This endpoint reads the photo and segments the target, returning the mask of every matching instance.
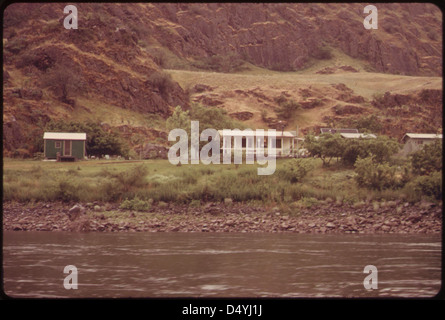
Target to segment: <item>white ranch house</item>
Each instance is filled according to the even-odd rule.
[[[303,138],[298,138],[296,131],[276,131],[272,133],[267,130],[263,130],[263,135],[257,134],[256,130],[251,130],[250,133],[239,131],[230,131],[229,135],[224,135],[224,130],[218,130],[219,134],[221,138],[223,154],[231,154],[236,148],[240,148],[243,152],[250,153],[255,153],[257,149],[263,149],[266,154],[269,147],[275,149],[275,153],[277,157],[285,157],[294,156],[304,140]],[[275,136],[275,140],[271,139]]]

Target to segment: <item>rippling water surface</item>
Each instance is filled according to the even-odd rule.
[[[4,232],[3,243],[4,287],[6,294],[12,297],[189,297],[431,297],[437,294],[441,286],[441,235],[319,235],[263,233],[96,233]],[[66,275],[63,271],[66,265],[74,265],[78,271],[78,290],[66,290],[62,284]],[[365,290],[363,281],[367,275],[362,271],[366,265],[374,265],[378,271],[378,288],[374,290]]]

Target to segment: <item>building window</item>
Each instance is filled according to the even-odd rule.
[[[276,140],[276,148],[281,148],[282,146],[282,139],[280,138]]]
[[[61,141],[55,141],[55,148],[61,148]]]

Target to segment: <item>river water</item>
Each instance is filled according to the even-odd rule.
[[[437,294],[441,286],[441,235],[320,235],[277,233],[86,233],[52,232],[4,232],[3,243],[4,291],[10,297],[51,298],[140,297],[337,297],[431,297]],[[365,290],[364,279],[369,275],[363,271],[368,264],[377,267],[377,276],[372,281],[377,284],[377,289]],[[64,267],[71,264],[77,268],[77,289],[64,289],[64,278],[70,277],[68,282],[72,284],[73,274],[64,273]]]

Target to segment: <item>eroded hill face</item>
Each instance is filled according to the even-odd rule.
[[[430,130],[425,124],[435,127],[439,119],[437,105],[442,103],[441,78],[379,78],[378,89],[365,85],[373,82],[378,74],[367,71],[414,76],[442,76],[442,18],[440,10],[432,4],[378,4],[379,30],[366,30],[363,26],[363,4],[180,4],[176,3],[96,4],[81,3],[76,5],[79,13],[79,30],[63,29],[63,4],[17,4],[9,5],[4,12],[3,55],[3,83],[4,87],[3,132],[4,151],[24,148],[33,152],[35,137],[41,135],[44,126],[51,118],[81,121],[92,120],[103,122],[107,128],[116,128],[131,141],[134,132],[155,140],[165,129],[162,122],[177,104],[187,108],[191,99],[208,106],[225,108],[231,116],[257,127],[277,127],[279,98],[297,101],[303,108],[284,124],[291,130],[297,125],[304,130],[339,122],[344,118],[373,114],[383,115],[384,132],[397,136],[401,134],[391,129],[396,121],[401,131],[409,129]],[[397,92],[401,94],[405,87],[412,99],[383,112],[381,107],[373,104],[373,93]],[[435,89],[441,92],[431,94],[433,102],[418,98],[422,89]],[[197,84],[215,87],[214,92],[195,92],[188,90]],[[275,74],[269,83],[263,81],[269,72],[264,68],[281,71],[298,71],[293,73]],[[201,70],[223,72],[220,78],[204,74]],[[253,74],[249,81],[240,78],[234,71]],[[181,69],[197,71],[168,71],[164,69]],[[357,73],[349,82],[347,75]],[[225,85],[219,83],[223,77]]]

